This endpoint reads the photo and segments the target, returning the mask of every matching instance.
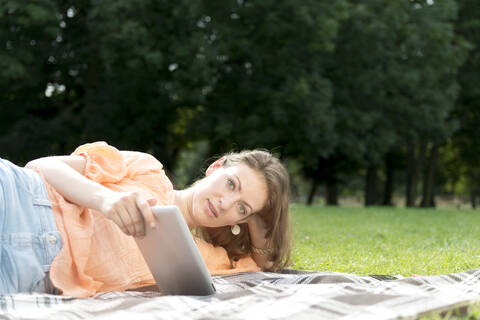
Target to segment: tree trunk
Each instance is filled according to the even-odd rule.
[[[427,163],[427,167],[425,171],[423,185],[423,195],[421,205],[421,207],[435,207],[434,194],[435,173],[438,160],[438,150],[439,148],[437,144],[434,144],[431,149],[428,158]]]
[[[417,193],[417,188],[419,176],[423,170],[423,165],[425,161],[426,143],[422,141],[419,143],[418,154],[416,145],[414,141],[410,141],[408,145],[408,155],[407,174],[406,207],[414,207],[416,203]]]
[[[393,195],[394,175],[394,153],[390,152],[386,154],[385,162],[386,168],[386,178],[384,190],[384,195],[382,203],[382,205],[389,206],[393,206],[393,202],[392,199]]]
[[[476,209],[477,202],[477,198],[476,193],[472,192],[470,194],[470,198],[472,209]]]
[[[314,176],[308,197],[307,202],[306,204],[310,206],[311,205],[312,205],[316,192],[318,185],[318,178],[317,180]]]
[[[378,203],[377,194],[377,167],[374,165],[370,165],[367,170],[366,180],[365,195],[365,206],[369,206],[374,205]]]
[[[338,197],[337,186],[337,182],[335,177],[332,177],[327,180],[326,187],[326,197],[325,201],[326,205],[334,206],[338,205]]]
[[[414,207],[416,199],[417,193],[416,195],[417,183],[417,171],[416,173],[417,163],[415,145],[413,141],[409,141],[407,148],[408,157],[407,170],[407,175],[406,198],[406,207]]]
[[[285,158],[285,148],[280,148],[279,160],[282,162],[284,162]],[[286,143],[281,144],[284,145],[286,145]]]
[[[337,184],[336,167],[337,159],[333,158],[329,158],[324,161],[320,164],[317,172],[321,178],[325,181],[325,205],[338,205],[338,197]]]

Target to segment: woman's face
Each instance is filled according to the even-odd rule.
[[[193,186],[192,218],[196,226],[217,227],[231,225],[244,222],[246,218],[262,209],[266,202],[268,193],[265,179],[262,174],[250,168],[244,164],[237,164],[229,167],[216,166],[218,167],[211,167],[207,171],[207,176],[199,182]]]

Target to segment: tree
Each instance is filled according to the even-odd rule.
[[[463,177],[467,183],[467,188],[471,198],[472,207],[476,207],[477,198],[480,194],[480,129],[479,125],[480,121],[480,89],[477,84],[479,79],[480,69],[480,22],[478,18],[480,14],[480,9],[478,2],[469,0],[459,0],[459,18],[457,22],[456,29],[457,36],[465,38],[472,46],[467,59],[461,68],[458,74],[458,78],[461,88],[452,118],[458,122],[458,129],[455,133],[451,142],[453,151],[458,157],[455,168],[457,169],[456,175]]]
[[[343,159],[348,163],[352,173],[357,173],[362,166],[367,166],[365,204],[370,205],[378,202],[377,191],[377,174],[378,166],[384,154],[395,141],[395,133],[392,129],[391,117],[387,117],[389,104],[387,100],[387,68],[394,61],[396,48],[395,37],[398,31],[394,22],[398,23],[399,3],[380,1],[366,1],[358,2],[352,1],[351,13],[348,19],[343,22],[337,39],[336,49],[332,62],[329,74],[334,84],[334,94],[333,107],[335,114],[335,131],[338,143],[331,159]]]
[[[366,166],[366,205],[378,204],[377,171],[381,161],[399,149],[403,143],[407,144],[411,160],[419,140],[423,141],[431,163],[435,164],[438,146],[452,133],[447,121],[458,88],[455,75],[464,55],[464,44],[454,38],[452,21],[457,15],[454,1],[430,4],[424,1],[395,2],[371,1],[352,2],[352,13],[342,26],[337,42],[335,58],[331,78],[334,84],[334,107],[336,118],[336,132],[339,142],[334,156],[340,154],[359,166]],[[425,205],[431,205],[434,169],[432,164],[425,179]],[[411,169],[408,175],[408,200],[416,188],[415,170]],[[394,177],[391,166],[388,177]],[[409,168],[414,167],[413,159],[409,164]],[[387,186],[394,188],[390,181]]]
[[[449,120],[459,88],[456,78],[458,71],[466,56],[468,45],[462,38],[455,37],[454,28],[454,22],[457,17],[457,7],[454,1],[433,2],[435,3],[419,1],[413,3],[410,9],[418,37],[412,37],[408,43],[410,62],[415,68],[419,82],[415,83],[420,90],[413,88],[410,100],[411,106],[422,112],[415,112],[416,116],[408,123],[411,128],[410,132],[403,132],[402,136],[407,144],[411,146],[409,150],[413,151],[418,146],[422,158],[424,154],[426,161],[424,165],[425,171],[423,178],[423,194],[421,206],[429,207],[434,206],[434,190],[435,172],[437,168],[439,146],[445,144],[448,138],[453,132],[455,125]],[[412,205],[415,199],[407,199],[407,203]],[[418,161],[410,154],[409,159]],[[411,189],[415,189],[416,185],[412,184]],[[415,167],[412,163],[409,167]]]
[[[217,72],[211,85],[207,90],[203,112],[199,113],[195,126],[199,136],[210,139],[211,153],[217,153],[233,148],[246,148],[263,147],[277,150],[282,158],[297,157],[306,171],[317,168],[321,157],[329,154],[336,142],[332,139],[334,119],[330,107],[332,96],[330,81],[325,77],[325,69],[328,55],[332,53],[334,41],[339,23],[346,12],[345,1],[301,1],[286,0],[257,2],[245,1],[212,2],[208,9],[210,19],[206,27],[210,31],[211,47],[217,51]],[[317,178],[312,176],[315,184]]]
[[[0,51],[0,66],[2,70],[0,77],[0,138],[0,147],[3,156],[17,162],[26,162],[32,156],[39,156],[48,148],[48,141],[52,135],[52,131],[48,131],[50,120],[58,111],[58,106],[52,103],[44,96],[48,83],[53,83],[56,77],[55,70],[56,58],[52,53],[58,45],[57,36],[60,30],[59,23],[59,10],[57,5],[54,1],[42,0],[26,4],[14,1],[3,2],[0,8],[0,43],[5,50]]]
[[[184,136],[185,119],[203,100],[202,90],[210,81],[210,56],[199,58],[198,54],[207,43],[203,29],[197,23],[206,15],[202,3],[155,1],[144,1],[140,4],[127,1],[98,1],[38,1],[26,7],[15,1],[8,2],[2,10],[2,42],[13,48],[1,57],[8,71],[0,76],[4,94],[1,118],[8,124],[0,134],[0,146],[15,161],[25,161],[33,157],[47,154],[71,152],[78,143],[96,140],[106,140],[118,147],[153,152],[168,168],[173,168],[178,150],[191,140]],[[18,146],[29,147],[21,150]],[[11,144],[14,139],[19,144]]]

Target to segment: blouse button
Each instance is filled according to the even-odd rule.
[[[49,235],[48,238],[48,242],[53,245],[55,244],[57,240],[56,236],[52,235]]]

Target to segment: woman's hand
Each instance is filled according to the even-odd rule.
[[[249,229],[261,230],[263,229],[266,233],[266,228],[265,223],[261,217],[257,214],[253,213],[255,214],[251,214],[246,220],[248,224]]]
[[[250,235],[251,243],[255,248],[268,250],[268,240],[265,236],[267,232],[267,227],[265,223],[261,217],[257,214],[252,214],[247,220]],[[252,257],[258,265],[264,270],[271,268],[272,263],[269,259],[269,255],[265,254],[260,254],[253,252]]]
[[[101,213],[107,218],[112,220],[125,234],[137,237],[141,237],[145,235],[146,224],[155,229],[155,219],[151,207],[157,203],[155,199],[146,200],[137,192],[113,192],[107,197],[105,197],[100,208]]]

